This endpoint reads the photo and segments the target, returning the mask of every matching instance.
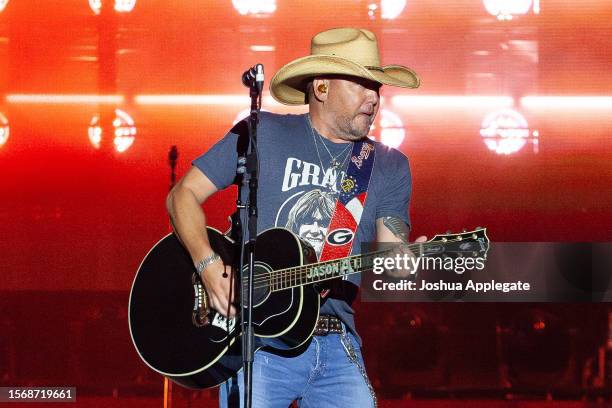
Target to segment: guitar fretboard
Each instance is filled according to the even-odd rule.
[[[395,246],[388,249],[376,251],[365,254],[355,255],[344,258],[283,269],[277,270],[265,275],[256,277],[254,282],[256,286],[269,286],[272,292],[279,291],[333,279],[352,274],[360,273],[373,267],[374,259],[378,257],[387,255],[397,248]],[[416,256],[423,256],[426,243],[420,243],[416,244],[411,244],[407,246]]]
[[[279,291],[338,278],[372,269],[376,258],[398,253],[398,249],[408,248],[416,257],[423,257],[441,255],[449,252],[462,257],[465,252],[474,256],[478,253],[486,254],[488,247],[488,241],[484,230],[477,231],[455,235],[420,243],[404,244],[393,245],[387,248],[363,254],[328,261],[276,270],[269,273],[260,274],[255,277],[254,288],[269,288],[272,292]]]

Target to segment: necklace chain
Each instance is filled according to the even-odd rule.
[[[349,156],[348,152],[351,145],[351,143],[348,144],[347,147],[335,156],[332,155],[330,150],[326,145],[321,135],[318,135],[321,143],[327,152],[330,158],[330,167],[336,169],[337,171],[342,167],[343,167],[346,161]],[[307,117],[314,143],[318,158],[321,165],[321,169],[325,172],[325,169],[322,162],[318,146],[315,135],[314,129],[309,114]],[[341,163],[337,163],[337,158],[344,154],[345,156]]]
[[[324,142],[323,138],[319,133],[318,135],[321,142],[321,143],[326,150],[331,159],[332,167],[334,167],[338,165],[337,161],[337,158],[346,153],[349,147],[350,147],[350,143],[348,144],[346,148],[341,151],[340,153],[335,156],[332,155],[331,152]]]
[[[318,147],[316,142],[316,138],[315,138],[313,129],[312,125],[310,121],[310,117],[308,116],[307,115],[311,133],[313,138],[313,142],[315,146],[316,152],[321,166],[321,170],[325,173],[325,169],[323,165]]]

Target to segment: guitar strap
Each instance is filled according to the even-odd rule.
[[[367,194],[375,159],[375,146],[369,139],[364,140],[354,143],[345,177],[341,181],[340,193],[335,204],[335,208],[328,227],[325,241],[321,253],[319,261],[324,261],[342,258],[349,256],[352,248],[357,228],[360,222],[364,207],[366,202]]]

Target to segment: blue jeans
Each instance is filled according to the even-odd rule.
[[[286,408],[296,399],[300,408],[331,408],[342,407],[371,408],[376,406],[375,396],[366,374],[360,348],[354,336],[348,333],[314,336],[306,351],[295,357],[284,357],[261,350],[256,352],[253,365],[253,408]],[[236,378],[232,378],[220,386],[219,399],[221,408],[243,407],[243,371],[241,370]]]

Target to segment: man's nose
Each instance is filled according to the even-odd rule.
[[[375,107],[379,104],[380,96],[378,91],[370,89],[368,89],[367,92],[366,102],[368,103],[372,103],[373,107]]]

